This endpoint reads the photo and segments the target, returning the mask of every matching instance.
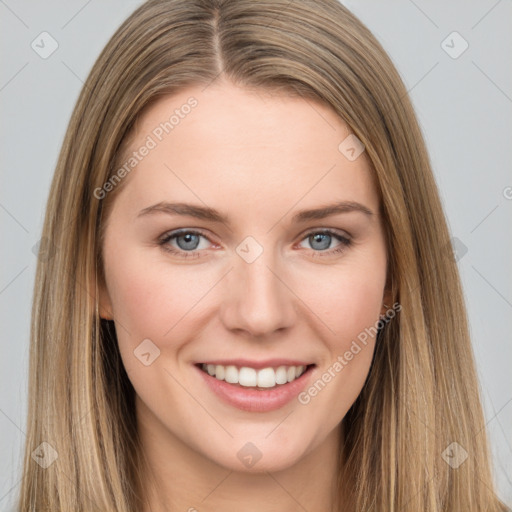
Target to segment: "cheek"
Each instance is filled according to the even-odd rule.
[[[316,374],[310,385],[298,397],[298,402],[314,417],[322,418],[322,431],[326,433],[333,429],[344,417],[359,395],[367,378],[373,356],[380,312],[381,312],[383,290],[385,281],[384,276],[373,275],[364,280],[353,274],[331,282],[326,293],[327,299],[315,294],[318,310],[324,312],[322,319],[331,332],[322,339],[327,348],[326,356],[316,370]]]
[[[337,351],[344,350],[361,332],[377,323],[381,312],[386,276],[384,258],[382,263],[375,261],[371,264],[347,265],[329,269],[303,276],[302,282],[299,293],[304,302],[315,315],[318,321],[324,324],[331,349]]]
[[[183,337],[183,329],[193,316],[201,299],[215,283],[211,273],[196,266],[187,270],[185,266],[171,265],[163,257],[148,261],[142,252],[135,251],[131,254],[126,250],[124,258],[114,264],[106,265],[107,283],[114,313],[120,346],[133,349],[145,339],[154,340],[161,349],[167,344],[174,343]]]
[[[317,326],[321,323],[327,328],[322,330],[327,333],[322,339],[327,349],[319,367],[313,385],[299,398],[299,402],[319,414],[330,410],[329,419],[326,419],[326,426],[333,426],[342,419],[359,394],[367,377],[373,355],[382,305],[386,276],[386,259],[383,251],[381,257],[366,261],[362,259],[356,264],[339,267],[335,271],[331,268],[327,270],[323,280],[321,275],[311,275],[302,281],[301,296],[315,314]]]

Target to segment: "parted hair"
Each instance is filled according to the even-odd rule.
[[[339,478],[340,495],[349,496],[355,512],[495,512],[508,510],[495,493],[482,406],[459,275],[450,244],[450,236],[426,148],[408,93],[393,63],[375,37],[349,10],[335,0],[149,0],[136,9],[114,33],[95,63],[83,87],[71,117],[55,171],[48,200],[42,236],[49,249],[38,262],[32,308],[27,433],[18,508],[19,512],[139,512],[143,506],[142,460],[134,409],[134,390],[123,367],[112,322],[99,318],[98,287],[103,281],[102,232],[112,204],[123,183],[101,200],[93,194],[116,173],[124,147],[138,119],[155,100],[191,86],[225,79],[249,89],[272,91],[320,101],[331,108],[364,145],[381,203],[388,249],[388,282],[394,301],[401,305],[400,313],[379,331],[370,371],[361,393],[344,418],[344,478]],[[45,441],[59,456],[48,468],[42,468],[30,454]],[[445,452],[454,442],[467,452],[467,459],[456,468],[446,462]]]

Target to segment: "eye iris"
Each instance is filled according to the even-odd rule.
[[[192,250],[197,248],[199,241],[199,236],[195,234],[191,233],[187,233],[187,234],[177,236],[176,239],[178,246],[183,250]],[[181,238],[185,240],[185,244],[180,243]]]
[[[309,238],[313,248],[315,248],[321,250],[327,249],[329,247],[331,239],[331,235],[324,233],[317,233],[315,234],[310,236]],[[314,243],[316,242],[322,242],[320,247],[315,247]]]

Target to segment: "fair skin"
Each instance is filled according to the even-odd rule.
[[[387,254],[377,195],[366,153],[350,162],[337,148],[350,132],[338,116],[322,103],[289,96],[250,91],[222,82],[206,87],[194,87],[159,100],[141,117],[128,151],[137,150],[158,125],[193,95],[199,103],[128,174],[108,218],[103,249],[106,283],[100,294],[100,307],[115,323],[121,357],[136,392],[136,414],[143,450],[151,471],[147,481],[147,511],[260,511],[277,512],[334,510],[336,476],[341,469],[338,457],[344,439],[339,424],[361,391],[369,370],[375,342],[374,337],[332,378],[332,366],[363,330],[375,325],[384,310]],[[306,392],[331,367],[331,379],[316,395],[313,390],[306,404],[295,398],[271,411],[242,410],[218,397],[206,383],[196,363],[243,358],[252,362],[276,358],[304,361],[311,366],[303,378]],[[139,212],[163,201],[213,208],[227,218],[230,224],[162,211]],[[299,211],[316,209],[343,201],[361,204],[372,214],[353,209],[318,219],[293,219]],[[250,235],[264,251],[250,264],[236,249]],[[147,367],[133,352],[147,338],[161,354]],[[165,235],[179,229],[201,230],[201,236],[187,235],[158,243]],[[237,455],[243,447],[262,457],[250,468]],[[328,229],[351,241],[348,246],[333,235],[322,235]]]

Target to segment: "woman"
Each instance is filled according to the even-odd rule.
[[[43,235],[56,249],[53,257],[39,262],[34,299],[30,369],[30,401],[24,475],[19,510],[106,511],[221,510],[506,511],[493,490],[485,431],[460,284],[446,225],[425,147],[406,90],[387,55],[368,30],[337,1],[281,1],[149,0],[120,27],[98,59],[84,87],[71,120],[52,185]]]

